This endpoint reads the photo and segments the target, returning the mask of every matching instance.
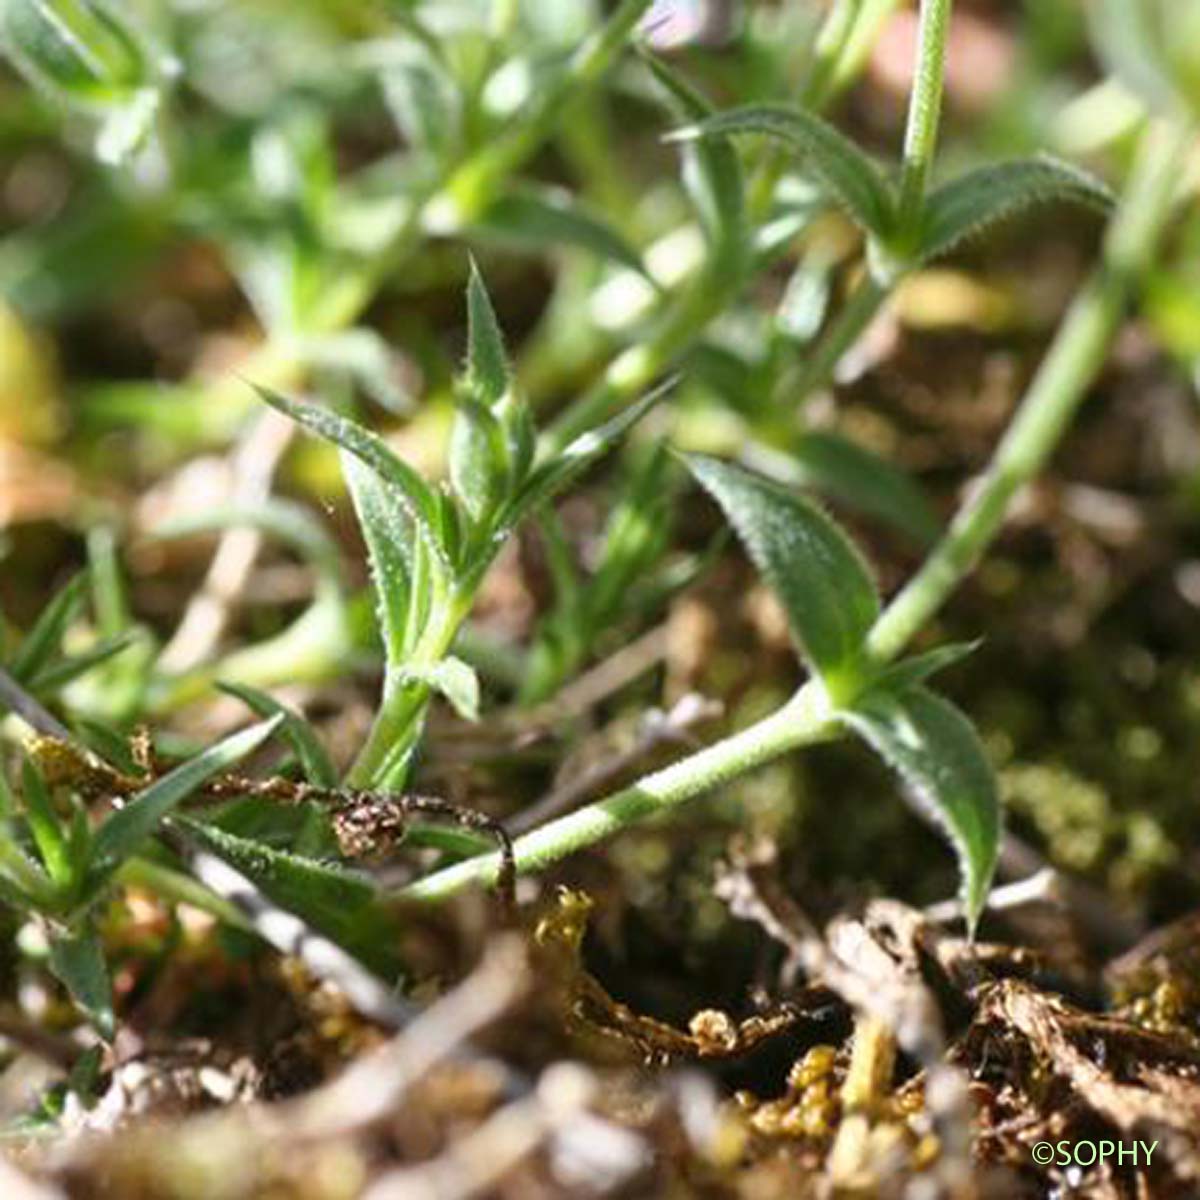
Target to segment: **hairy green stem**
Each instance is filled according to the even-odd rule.
[[[430,689],[424,685],[413,683],[398,687],[386,697],[367,738],[345,779],[349,787],[382,787],[398,784],[407,768],[431,699]]]
[[[927,621],[977,561],[1002,524],[1015,493],[1041,470],[1101,367],[1124,310],[1133,279],[1152,254],[1169,206],[1188,132],[1174,127],[1154,126],[1145,134],[1131,181],[1106,238],[1103,260],[1076,298],[987,471],[940,544],[888,608],[871,633],[868,645],[873,656],[890,659]]]
[[[1073,305],[1007,436],[1003,439],[986,480],[927,563],[878,620],[868,641],[873,653],[881,662],[895,657],[921,625],[943,603],[999,529],[1016,488],[1040,468],[1063,433],[1080,397],[1098,370],[1119,323],[1134,273],[1149,260],[1169,211],[1180,160],[1191,131],[1156,126],[1146,134],[1130,183],[1106,239],[1104,263]],[[548,824],[515,841],[517,870],[525,874],[609,837],[636,821],[665,812],[786,752],[836,735],[837,727],[822,686],[810,680],[788,703],[753,725],[647,777],[615,795]],[[497,866],[496,854],[469,859],[410,885],[402,896],[436,902],[474,883],[493,881]]]
[[[414,681],[385,686],[384,700],[365,743],[347,775],[346,783],[352,787],[397,788],[402,786],[422,727],[432,694],[429,685]],[[474,590],[467,592],[454,592],[446,596],[443,614],[436,624],[426,628],[413,650],[410,665],[414,667],[431,666],[446,657],[474,601]]]
[[[656,772],[603,801],[563,817],[517,840],[518,867],[524,873],[545,866],[573,852],[608,838],[630,824],[664,812],[765,763],[794,748],[828,739],[836,731],[822,690],[810,684],[799,691],[787,704],[753,725],[677,763]],[[465,861],[415,883],[402,893],[406,899],[439,900],[474,882],[493,882],[500,857],[493,854]]]
[[[915,235],[920,221],[926,188],[935,155],[942,100],[946,46],[952,0],[921,0],[916,68],[909,105],[903,156],[898,214],[899,230],[902,235]]]

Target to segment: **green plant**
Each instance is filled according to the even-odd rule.
[[[857,146],[806,108],[778,105],[753,106],[718,114],[672,135],[677,139],[707,138],[735,134],[759,134],[778,139],[801,158],[805,169],[863,233],[866,244],[866,274],[840,314],[827,329],[797,376],[787,376],[778,394],[794,404],[828,382],[839,360],[875,316],[885,299],[905,275],[947,254],[968,239],[1000,221],[1040,205],[1069,201],[1106,211],[1112,200],[1104,185],[1076,167],[1047,156],[979,167],[930,190],[941,110],[946,39],[952,0],[921,0],[917,71],[911,94],[899,180],[894,182]]]
[[[96,910],[113,882],[138,876],[137,852],[174,809],[211,778],[260,746],[282,720],[276,717],[227,738],[130,797],[126,803],[93,827],[83,802],[91,795],[71,763],[64,764],[56,749],[69,743],[54,741],[35,742],[22,771],[20,807],[11,794],[6,795],[5,830],[0,839],[0,889],[6,902],[19,912],[37,917],[44,928],[50,967],[106,1040],[115,1032],[109,975],[96,929]],[[215,906],[185,882],[176,888],[177,874],[165,867],[142,869],[142,878],[151,872],[159,887],[206,907]],[[66,786],[66,811],[56,807],[49,784]],[[236,909],[216,903],[216,911],[225,919],[241,923]],[[40,760],[49,768],[49,782],[36,763]]]
[[[987,898],[1002,834],[996,785],[972,723],[929,682],[972,648],[951,643],[905,654],[997,535],[1020,489],[1043,468],[1097,372],[1159,243],[1194,119],[1193,65],[1168,36],[1164,6],[1098,5],[1102,50],[1155,116],[1135,119],[1136,161],[1110,220],[1101,261],[1077,296],[989,467],[940,539],[938,516],[904,469],[802,411],[900,282],[1007,217],[1063,201],[1108,213],[1114,198],[1091,174],[1049,156],[980,166],[940,183],[935,176],[950,0],[922,0],[919,55],[899,170],[890,173],[820,115],[855,77],[893,0],[835,0],[806,39],[778,37],[802,6],[767,6],[753,50],[765,79],[734,89],[737,106],[716,113],[702,90],[649,50],[621,58],[650,1],[624,0],[605,18],[559,5],[416,4],[263,18],[225,6],[168,6],[145,28],[101,0],[0,0],[0,26],[12,57],[45,95],[100,122],[100,158],[133,170],[80,168],[80,208],[3,248],[0,281],[21,311],[49,320],[80,312],[166,250],[205,248],[231,276],[258,326],[234,379],[108,382],[80,389],[81,440],[103,470],[106,434],[137,427],[138,447],[156,470],[206,446],[255,438],[279,413],[336,450],[371,568],[368,594],[348,585],[338,544],[306,504],[276,496],[270,470],[252,494],[149,529],[153,539],[251,530],[290,552],[309,581],[293,611],[227,624],[184,670],[132,614],[113,527],[86,514],[88,569],[58,592],[16,645],[4,644],[0,701],[42,736],[6,789],[0,872],[4,900],[45,928],[50,965],[107,1037],[113,1022],[96,916],[113,883],[139,882],[265,935],[280,922],[254,920],[225,893],[214,860],[286,912],[310,935],[392,984],[401,976],[390,894],[337,836],[349,810],[368,848],[407,841],[441,853],[437,868],[400,891],[400,899],[440,900],[472,883],[503,879],[509,846],[485,856],[496,822],[405,791],[417,775],[430,706],[439,696],[470,721],[493,690],[545,712],[608,637],[619,639],[707,565],[706,553],[669,555],[688,479],[714,500],[784,609],[806,682],[767,717],[515,841],[515,867],[531,872],[805,745],[853,734],[897,773],[958,854],[964,916],[973,931]],[[466,362],[453,364],[440,326],[410,299],[458,286],[468,257],[451,238],[494,253],[500,277],[531,251],[552,267],[551,297],[513,362],[474,258],[466,270]],[[525,646],[492,646],[471,621],[488,571],[524,522],[537,527],[554,589]],[[382,658],[383,684],[368,733],[343,781],[312,726],[261,688],[324,683]],[[130,727],[208,697],[219,684],[263,719],[160,777],[127,751]],[[930,551],[897,596],[882,604],[865,557],[810,491],[884,521]],[[614,168],[618,105],[667,112],[680,171],[642,204],[640,177]],[[628,432],[630,444],[595,554],[578,554],[570,524],[554,507]],[[368,421],[420,423],[453,407],[443,479],[418,468]],[[269,61],[263,90],[216,64],[207,38],[239,39]],[[268,778],[232,776],[230,766],[276,732],[291,754]],[[315,45],[311,74],[268,59],[273,22],[290,20],[289,45]],[[858,231],[848,258],[809,235],[833,208]],[[394,124],[395,143],[351,118],[368,91]],[[691,438],[697,395],[719,398],[718,435]],[[423,385],[400,379],[393,334]],[[106,797],[124,805],[97,823],[86,805]],[[670,389],[649,436],[636,423]],[[838,309],[838,277],[855,285]]]
[[[957,649],[892,663],[967,574],[999,529],[1017,490],[1040,471],[1102,364],[1138,274],[1150,260],[1171,208],[1179,163],[1193,133],[1186,123],[1154,123],[1144,135],[1134,172],[1108,231],[1102,264],[1078,295],[984,478],[913,579],[882,612],[868,573],[847,539],[818,509],[744,472],[700,458],[692,464],[699,480],[714,494],[785,606],[799,650],[814,678],[778,711],[725,740],[634,784],[613,796],[547,825],[515,843],[518,870],[535,869],[619,831],[632,822],[674,806],[789,750],[834,736],[843,727],[861,735],[901,773],[924,808],[945,829],[959,854],[965,912],[972,927],[982,911],[999,846],[999,808],[989,769],[967,720],[922,684],[925,676],[957,655]],[[411,896],[434,900],[495,872],[494,860],[478,859],[435,874],[407,889]],[[831,152],[822,132],[811,141],[829,160],[835,177],[845,165],[842,145]],[[833,185],[852,191],[862,208],[869,190],[858,181]]]
[[[95,152],[102,161],[118,164],[133,156],[147,140],[177,65],[168,56],[155,51],[129,21],[108,5],[90,0],[8,0],[0,9],[0,35],[17,65],[32,83],[64,102],[100,118]]]
[[[583,433],[560,450],[535,459],[535,432],[527,405],[514,391],[499,327],[481,277],[473,265],[467,296],[469,323],[467,365],[456,389],[457,412],[449,454],[450,490],[433,488],[368,430],[318,407],[300,404],[261,388],[262,398],[319,436],[340,446],[343,466],[369,553],[386,666],[383,694],[373,728],[347,779],[352,786],[399,789],[407,776],[432,693],[442,694],[463,717],[477,716],[480,690],[475,671],[450,652],[487,570],[510,533],[603,455],[662,394],[657,391],[601,428]]]

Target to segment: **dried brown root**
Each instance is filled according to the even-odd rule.
[[[773,1011],[738,1020],[717,1009],[698,1010],[686,1030],[635,1012],[611,996],[582,963],[581,950],[593,901],[583,893],[561,888],[555,908],[541,918],[534,933],[538,968],[552,986],[556,1002],[573,1032],[589,1042],[647,1064],[664,1065],[677,1060],[736,1058],[748,1053],[767,1040],[787,1032],[811,1018],[818,1001],[828,1004],[826,994],[804,996],[800,1001],[781,1003]]]

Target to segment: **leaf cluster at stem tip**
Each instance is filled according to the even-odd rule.
[[[911,218],[902,218],[897,185],[874,161],[831,124],[801,107],[779,104],[760,104],[722,112],[667,135],[670,140],[689,141],[755,133],[781,141],[796,154],[801,173],[809,175],[861,230],[867,240],[869,264],[878,283],[891,287],[903,274],[947,254],[965,240],[1027,210],[1055,203],[1074,203],[1105,212],[1112,207],[1112,192],[1100,181],[1079,168],[1049,156],[998,163],[973,169],[931,190]]]
[[[447,484],[432,485],[398,455],[383,438],[354,421],[318,405],[299,401],[256,385],[262,399],[341,451],[345,477],[367,547],[386,666],[383,701],[365,749],[351,774],[356,785],[401,785],[422,730],[425,703],[431,692],[444,696],[464,717],[477,715],[480,689],[472,667],[449,653],[486,571],[515,527],[550,501],[618,441],[662,395],[669,384],[660,386],[601,426],[584,432],[557,451],[539,456],[532,416],[513,379],[500,327],[480,272],[471,260],[467,288],[467,357],[454,389],[456,413],[450,437]]]

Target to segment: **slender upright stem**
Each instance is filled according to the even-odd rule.
[[[367,739],[347,775],[347,785],[354,787],[396,788],[402,787],[431,698],[431,689],[427,684],[413,681],[385,688],[384,699]],[[427,627],[412,653],[410,666],[432,665],[443,658],[453,643],[474,599],[473,593],[455,592],[447,597],[445,614],[438,624]]]
[[[859,283],[833,322],[822,335],[794,378],[785,379],[779,389],[781,401],[793,409],[815,391],[828,385],[832,380],[837,367],[845,353],[856,343],[878,313],[889,295],[889,289],[867,274]]]
[[[1192,131],[1158,126],[1147,132],[1127,191],[1107,236],[1104,263],[1074,303],[1008,435],[1003,439],[983,487],[969,500],[946,538],[912,582],[877,621],[868,643],[881,662],[893,658],[949,595],[999,529],[1016,489],[1041,467],[1063,433],[1080,397],[1099,369],[1120,319],[1134,273],[1149,260],[1167,216],[1180,161]],[[636,821],[665,812],[790,750],[835,736],[838,726],[822,686],[810,680],[781,708],[745,729],[647,777],[611,797],[552,822],[516,841],[514,848],[518,870],[525,874],[609,837]],[[414,883],[402,893],[407,898],[438,901],[474,883],[493,881],[498,863],[496,854],[467,860]]]
[[[879,620],[869,637],[869,650],[882,660],[892,657],[921,628],[974,565],[1003,522],[1015,493],[1038,473],[1057,444],[1101,366],[1124,311],[1132,280],[1150,257],[1169,209],[1181,156],[1190,135],[1186,129],[1158,125],[1146,131],[1127,191],[1107,235],[1103,260],[1077,296],[1015,418],[998,447],[988,471],[957,516],[948,533]]]
[[[902,166],[899,207],[899,228],[902,233],[913,233],[919,220],[928,179],[935,155],[942,100],[946,46],[952,0],[921,0],[916,67],[909,105]]]

